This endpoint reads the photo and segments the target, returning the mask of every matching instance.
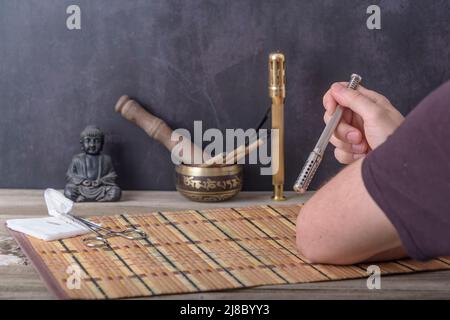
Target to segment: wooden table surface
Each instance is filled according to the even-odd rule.
[[[265,286],[254,288],[203,293],[162,296],[150,299],[303,299],[450,299],[450,271],[437,271],[393,276],[385,276],[381,278],[381,290],[369,290],[366,285],[366,279],[346,280],[317,283],[287,285]],[[0,299],[54,299],[54,298],[9,234],[5,227],[5,220],[13,218],[45,216],[47,213],[42,190],[18,190],[2,189],[0,193]],[[94,203],[76,204],[73,212],[85,215],[93,214],[97,215],[116,214],[125,212],[136,213],[143,213],[157,210],[192,209],[201,209],[217,207],[237,207],[267,204],[275,204],[270,198],[270,192],[242,192],[235,198],[227,202],[210,204],[190,202],[175,192],[149,191],[129,191],[124,193],[122,201],[118,203]],[[285,203],[302,203],[310,197],[311,193],[301,197],[288,192],[288,199]]]

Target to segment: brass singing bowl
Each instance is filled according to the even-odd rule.
[[[191,166],[181,164],[177,166],[175,170],[176,182],[176,188],[182,195],[191,200],[201,202],[218,202],[230,199],[239,193],[242,187],[243,175],[243,171],[242,166],[237,164],[229,165],[207,167]]]

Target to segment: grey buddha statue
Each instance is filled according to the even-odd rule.
[[[104,134],[100,129],[94,126],[88,126],[82,132],[80,136],[80,141],[83,152],[74,156],[67,172],[67,183],[64,190],[64,195],[73,201],[78,202],[99,201],[97,202],[118,201],[121,196],[121,190],[115,182],[117,175],[114,170],[111,159],[108,155],[101,154],[104,142]]]

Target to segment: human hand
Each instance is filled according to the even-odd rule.
[[[341,163],[348,164],[366,156],[368,152],[374,149],[383,143],[403,122],[404,118],[392,105],[387,98],[376,92],[360,86],[355,90],[347,88],[347,82],[342,82],[333,84],[323,97],[323,103],[326,110],[324,117],[325,124],[329,122],[338,104],[343,108],[343,116],[330,141],[335,147],[335,157]]]

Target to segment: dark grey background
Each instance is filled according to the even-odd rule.
[[[0,188],[25,188],[64,187],[66,169],[73,155],[79,152],[79,133],[88,124],[97,124],[108,133],[106,152],[112,155],[124,189],[173,190],[173,166],[167,151],[113,111],[116,100],[124,93],[135,98],[175,128],[182,127],[192,129],[194,120],[204,120],[203,128],[253,128],[270,102],[267,93],[267,56],[271,51],[280,50],[287,56],[286,145],[286,188],[290,189],[304,161],[322,131],[322,96],[333,81],[346,81],[352,72],[361,73],[366,86],[383,93],[406,115],[425,95],[449,77],[449,1],[375,1],[225,0],[217,1],[195,0],[132,0],[70,0],[0,0]],[[245,190],[271,190],[271,177],[259,176],[259,167],[246,167]],[[330,147],[312,187],[317,186],[339,170]],[[66,7],[77,3],[82,9],[82,31],[69,31],[66,27]],[[371,4],[380,4],[382,12],[382,30],[371,31],[366,28],[366,8]]]

